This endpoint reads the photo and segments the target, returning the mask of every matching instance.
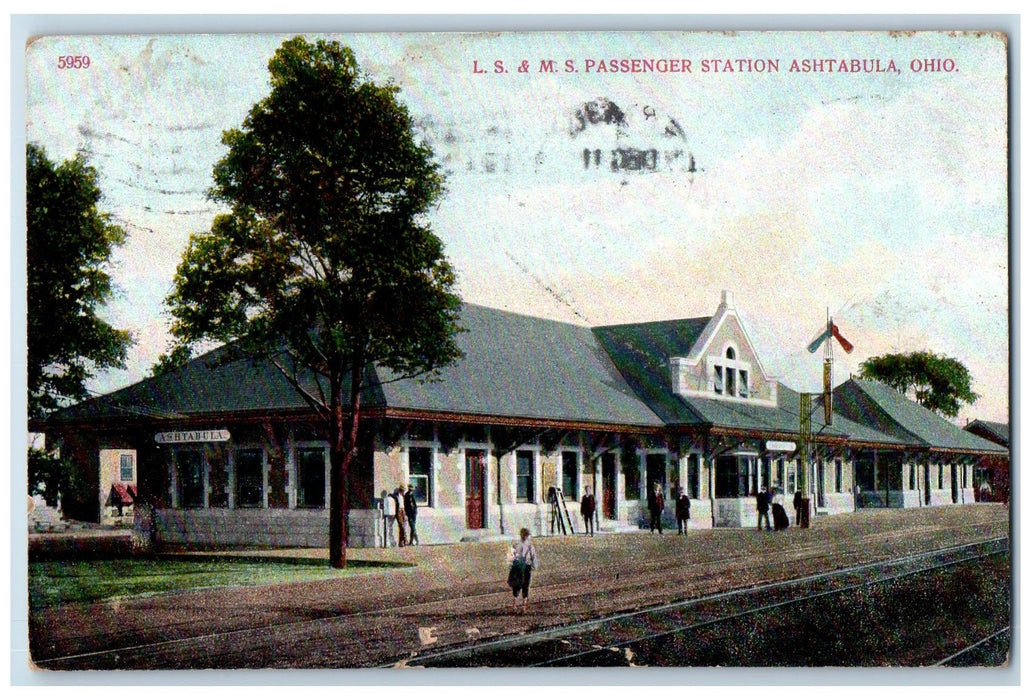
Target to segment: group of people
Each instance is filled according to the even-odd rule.
[[[770,485],[767,489],[759,490],[756,495],[756,504],[758,516],[757,525],[758,530],[763,530],[764,522],[766,531],[773,530],[779,531],[790,527],[790,522],[783,504],[783,496],[779,488]],[[804,505],[802,492],[800,490],[795,493],[793,500],[793,506],[795,510],[795,524],[799,526]],[[772,511],[773,525],[771,528],[770,516]]]
[[[662,513],[665,506],[665,500],[660,483],[654,483],[653,488],[649,493],[648,504],[650,516],[650,531],[662,533]],[[594,536],[594,518],[596,510],[596,501],[590,487],[585,487],[583,499],[581,499],[580,510],[584,523],[585,535]],[[683,488],[677,487],[678,495],[675,507],[675,512],[678,528],[678,534],[687,534],[690,517],[690,499]]]
[[[513,607],[519,612],[525,611],[529,594],[529,589],[532,572],[541,565],[528,528],[521,528],[520,533],[520,540],[513,545],[509,555],[510,563],[508,584],[514,594]],[[597,508],[596,499],[590,487],[586,487],[580,502],[580,512],[584,523],[585,535],[594,536],[594,520]],[[652,530],[662,532],[661,514],[665,505],[665,501],[660,484],[655,484],[653,489],[649,494],[649,504]],[[690,517],[690,500],[685,490],[679,487],[676,505],[676,515],[679,534],[687,534]]]
[[[661,535],[663,531],[662,522],[662,514],[665,507],[665,500],[660,483],[654,483],[649,493],[648,504],[650,519],[650,532],[658,531]],[[689,528],[688,524],[690,520],[690,499],[684,489],[678,486],[676,490],[678,494],[675,503],[675,513],[678,529],[678,534],[687,534]]]
[[[418,507],[412,483],[407,485],[407,490],[402,483],[392,492],[383,498],[384,534],[386,542],[392,541],[391,529],[395,524],[397,528],[397,541],[399,547],[418,544],[419,540],[416,529]]]
[[[513,593],[513,604],[515,611],[524,612],[527,604],[532,570],[539,569],[539,559],[528,529],[523,527],[520,531],[520,540],[513,545],[509,555],[510,561],[508,584]],[[756,493],[759,530],[778,530],[786,529],[790,523],[783,504],[783,496],[779,488],[771,486]],[[650,530],[662,533],[662,513],[666,503],[660,484],[654,483],[649,493],[648,504],[650,515]],[[594,536],[594,519],[597,503],[591,489],[586,487],[580,503],[580,510],[587,536]],[[686,534],[690,517],[690,500],[684,488],[676,487],[678,493],[675,510],[679,534]],[[804,504],[802,492],[797,490],[792,501],[796,514],[796,526],[800,521]],[[409,517],[414,537],[414,497],[412,503],[413,511]],[[410,487],[405,495],[404,510],[408,508],[408,495],[412,492]],[[772,527],[770,518],[771,510],[773,517]],[[400,486],[395,495],[401,491]]]

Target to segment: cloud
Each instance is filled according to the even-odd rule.
[[[864,356],[921,343],[964,360],[984,385],[982,406],[997,419],[1005,416],[1008,355],[1006,65],[995,39],[931,34],[908,37],[847,34],[658,34],[640,35],[406,35],[343,35],[375,80],[391,78],[449,172],[449,194],[431,219],[458,271],[461,291],[472,302],[579,323],[600,324],[710,315],[722,289],[732,290],[769,367],[799,389],[819,375],[819,360],[804,351],[829,308],[858,350],[839,362],[844,373]],[[126,382],[166,349],[161,305],[190,231],[206,229],[214,209],[203,197],[221,150],[220,131],[240,124],[250,106],[268,92],[266,61],[285,36],[107,37],[89,46],[98,70],[78,73],[49,70],[48,55],[74,48],[74,37],[37,40],[26,57],[29,82],[27,135],[60,159],[86,147],[102,175],[105,205],[131,234],[114,261],[121,294],[110,312],[139,335]],[[955,74],[849,75],[476,75],[471,61],[564,58],[751,55],[783,58],[845,54],[893,56],[908,66],[906,55],[955,55],[962,68]],[[570,131],[578,108],[603,98],[618,106],[626,122]],[[625,146],[657,150],[657,172],[612,171],[612,151]],[[670,119],[681,128],[667,136]]]

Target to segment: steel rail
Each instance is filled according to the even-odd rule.
[[[770,604],[745,609],[735,613],[669,629],[647,635],[612,642],[608,646],[629,646],[735,620],[758,614],[805,603],[822,598],[871,587],[880,584],[943,569],[999,554],[1001,550],[974,555],[947,562],[935,564],[918,569],[897,573],[866,581]],[[537,663],[528,666],[544,666],[567,660],[601,653],[605,649],[592,649]]]
[[[1001,635],[1010,632],[1010,626],[1008,625],[953,654],[933,664],[934,667],[941,667],[954,660],[992,641]]]
[[[695,607],[708,603],[739,599],[759,593],[817,582],[823,582],[880,567],[897,566],[987,545],[1008,543],[1009,537],[1001,537],[919,553],[791,579],[727,591],[682,601],[678,601],[548,629],[533,633],[507,637],[442,649],[405,658],[403,662],[410,667],[442,659],[474,655],[478,653],[530,646],[537,643],[564,639],[581,633],[601,630],[603,626],[670,611]],[[645,635],[611,642],[605,647],[590,649],[526,666],[542,666],[585,656],[603,653],[607,647],[624,646],[664,637],[766,611],[797,604],[810,600],[858,589],[1003,553],[1008,549],[1003,547],[963,558],[890,575],[775,603],[746,609],[727,616],[706,620]],[[383,668],[393,667],[396,662],[379,666]]]
[[[121,652],[136,652],[166,648],[182,643],[243,635],[259,632],[267,632],[272,629],[287,630],[315,624],[327,624],[350,619],[383,615],[408,614],[438,605],[443,601],[454,602],[458,600],[471,602],[495,599],[500,594],[495,589],[487,593],[467,595],[457,598],[446,596],[432,600],[329,615],[295,621],[253,625],[227,630],[185,636],[172,639],[125,646],[119,646],[49,657],[34,657],[35,664],[56,663],[100,657]],[[661,560],[647,566],[645,570],[653,575],[667,574],[671,568],[687,568],[699,564],[687,562],[671,567],[668,560]],[[804,558],[814,552],[821,552],[818,557],[829,558],[844,551],[850,552],[854,549],[824,552],[813,545],[790,552],[793,558]],[[748,561],[749,557],[745,555],[735,555],[729,557],[708,561],[703,564],[725,566]],[[535,585],[534,589],[539,594],[554,589],[568,588],[570,581],[563,580],[551,583]],[[549,599],[553,602],[565,599],[583,597],[583,592],[578,592]],[[646,587],[650,584],[647,579],[633,583],[632,587]],[[361,644],[356,640],[351,644]]]
[[[804,583],[880,566],[887,566],[914,559],[925,558],[961,549],[1008,541],[1007,536],[977,541],[909,555],[899,558],[884,559],[851,567],[709,595],[687,601],[676,601],[594,620],[515,637],[507,636],[398,659],[380,667],[389,668],[403,662],[410,664],[444,655],[457,655],[459,651],[489,648],[494,645],[511,646],[514,640],[551,639],[561,635],[563,630],[589,629],[609,620],[617,620],[653,612],[723,599],[743,594]],[[166,640],[119,646],[49,657],[32,657],[36,665],[56,664],[122,654],[172,648],[176,646],[207,640],[222,639],[280,630],[301,629],[315,625],[326,625],[343,620],[411,612],[439,604],[443,599],[417,602],[396,606],[386,606],[370,610],[363,610],[293,621],[251,625],[234,629],[190,635]],[[456,600],[471,601],[496,598],[499,594],[495,591],[447,599],[452,602]],[[569,586],[570,581],[562,581],[535,587],[538,591]],[[706,562],[706,564],[722,564],[746,560],[744,555]],[[551,600],[583,597],[582,591]],[[841,553],[832,551],[820,556],[827,558]],[[362,640],[353,640],[351,645],[362,645]],[[696,566],[698,562],[677,567],[682,568]],[[804,553],[814,548],[810,547],[800,550]],[[661,568],[661,564],[656,564],[653,568]]]

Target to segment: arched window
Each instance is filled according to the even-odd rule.
[[[714,374],[713,389],[714,393],[734,397],[749,398],[749,381],[748,363],[738,361],[736,350],[733,346],[728,346],[718,364],[714,364]]]

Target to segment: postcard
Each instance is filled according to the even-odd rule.
[[[24,47],[29,477],[28,658],[43,684],[52,670],[381,669],[389,682],[439,682],[433,669],[542,667],[604,670],[605,682],[622,682],[613,667],[677,668],[719,684],[726,669],[931,669],[941,664],[1001,671],[1010,665],[1010,34],[971,31],[570,30],[40,35]]]

